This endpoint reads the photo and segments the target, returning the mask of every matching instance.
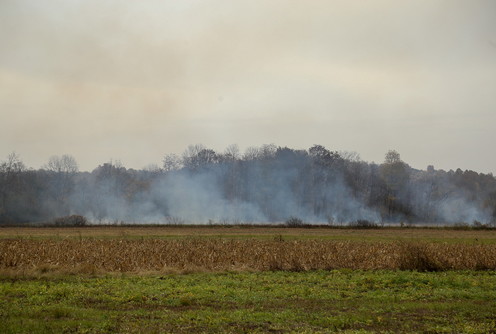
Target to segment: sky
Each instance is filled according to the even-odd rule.
[[[28,167],[41,168],[52,155],[70,154],[76,158],[82,170],[91,170],[105,162],[118,160],[128,168],[142,168],[153,163],[160,165],[165,154],[183,152],[189,144],[201,144],[220,152],[231,144],[239,144],[240,150],[268,143],[304,150],[318,143],[332,150],[358,152],[364,161],[381,163],[387,150],[396,149],[403,160],[415,168],[424,169],[429,165],[446,170],[457,168],[496,173],[496,156],[493,152],[496,134],[496,0],[385,0],[363,1],[337,0],[180,0],[121,1],[117,0],[0,0],[0,162],[11,152],[17,152]]]

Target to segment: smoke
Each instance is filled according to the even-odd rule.
[[[72,163],[34,171],[26,169],[18,158],[0,163],[0,222],[46,221],[71,214],[84,215],[94,223],[180,223],[201,224],[214,223],[229,224],[284,223],[293,217],[310,224],[339,224],[364,220],[374,222],[399,222],[448,224],[465,222],[493,223],[496,215],[496,180],[491,174],[485,175],[471,171],[415,170],[402,161],[399,156],[380,165],[369,164],[350,155],[330,151],[317,144],[307,150],[297,150],[269,145],[249,148],[242,159],[236,147],[231,147],[224,153],[217,153],[200,145],[188,147],[181,159],[172,154],[166,161],[167,169],[151,168],[144,170],[127,169],[119,163],[105,163],[90,172],[77,172],[77,165],[73,159],[60,160]]]
[[[328,222],[353,222],[359,220],[367,220],[373,222],[381,221],[381,217],[377,209],[371,208],[366,205],[357,198],[352,195],[349,188],[343,182],[341,178],[330,187],[324,190],[326,191],[325,198],[329,200],[330,210],[326,217]],[[318,221],[322,221],[320,216]]]
[[[155,199],[160,199],[167,211],[169,217],[177,217],[191,223],[205,223],[210,221],[217,222],[227,222],[231,223],[242,222],[248,223],[265,222],[268,220],[257,206],[237,199],[229,200],[222,195],[218,181],[214,172],[204,172],[195,176],[186,172],[164,177],[153,188],[152,194]]]
[[[470,223],[475,222],[488,223],[492,222],[493,218],[490,206],[486,205],[490,193],[496,189],[490,187],[486,190],[482,189],[478,180],[474,180],[474,174],[477,179],[479,174],[469,171],[464,173],[460,170],[447,172],[440,170],[421,171],[410,169],[408,181],[400,191],[399,196],[401,204],[410,208],[410,215],[416,217],[416,219],[428,223]],[[403,220],[408,219],[403,215],[399,215],[398,219]],[[494,182],[494,179],[490,173],[488,180]]]
[[[377,210],[369,207],[360,199],[354,197],[340,170],[326,170],[320,166],[314,165],[308,155],[281,154],[275,155],[275,147],[266,146],[267,153],[260,149],[252,160],[238,160],[202,166],[196,169],[183,168],[165,173],[158,171],[134,171],[131,175],[124,169],[107,164],[101,166],[91,173],[83,173],[76,183],[70,198],[70,214],[83,214],[93,222],[169,223],[173,222],[196,223],[283,223],[291,217],[297,217],[308,223],[352,222],[361,219],[379,222],[380,216]],[[325,185],[318,183],[321,176],[325,178]],[[260,154],[268,154],[263,159]]]
[[[199,145],[186,151],[182,161],[190,164],[179,169],[165,172],[159,170],[137,171],[106,164],[89,173],[82,174],[72,193],[69,206],[71,213],[85,214],[93,222],[175,223],[221,223],[228,224],[251,223],[281,223],[295,216],[307,223],[346,223],[362,220],[377,222],[395,222],[404,221],[433,223],[492,222],[492,213],[489,206],[484,206],[484,194],[470,191],[460,183],[464,174],[441,171],[417,171],[400,161],[399,168],[384,165],[378,174],[372,173],[375,167],[360,161],[343,160],[340,156],[322,148],[323,157],[312,156],[306,151],[299,151],[267,145],[260,148],[250,148],[250,154],[243,159],[222,160],[222,156]],[[358,179],[362,179],[361,183],[352,183]],[[202,157],[210,162],[201,161]]]
[[[484,223],[489,223],[491,220],[491,215],[489,210],[481,208],[477,203],[471,202],[463,197],[455,196],[444,200],[436,205],[437,209],[437,213],[440,218],[444,221],[449,223],[472,222],[476,221]]]

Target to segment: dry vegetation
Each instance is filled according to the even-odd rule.
[[[168,240],[160,239],[56,239],[43,240],[18,238],[0,240],[0,270],[5,273],[55,272],[133,272],[201,270],[210,271],[239,270],[284,270],[295,271],[344,268],[357,269],[394,269],[427,271],[446,270],[496,270],[496,244],[407,242],[403,241],[387,242],[368,242],[325,240],[288,240],[278,237],[273,240],[244,239],[240,240],[215,238],[211,239],[199,238],[188,238]]]
[[[288,228],[282,227],[230,226],[108,226],[67,227],[0,227],[0,239],[11,238],[78,238],[82,237],[101,238],[166,238],[189,237],[219,237],[272,239],[276,235],[280,235],[287,239],[318,239],[341,240],[364,240],[379,241],[416,240],[450,242],[471,242],[496,243],[496,229],[486,230],[469,229],[465,230],[444,228],[391,228],[387,227],[376,229],[360,229],[325,227]]]

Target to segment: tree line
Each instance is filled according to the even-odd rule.
[[[271,145],[252,147],[241,153],[236,145],[232,145],[222,152],[217,152],[202,145],[191,145],[181,155],[169,154],[164,156],[162,166],[150,166],[140,170],[125,168],[122,164],[113,162],[103,163],[90,172],[79,171],[77,161],[70,155],[52,156],[42,168],[36,170],[27,168],[18,155],[13,153],[0,163],[0,223],[5,224],[49,221],[69,215],[82,215],[94,222],[163,223],[262,223],[283,222],[296,217],[304,222],[337,224],[363,220],[376,222],[437,223],[494,223],[496,219],[496,180],[493,175],[467,170],[437,170],[431,166],[424,170],[414,169],[402,160],[399,153],[393,150],[388,151],[380,164],[365,162],[355,153],[333,151],[317,144],[306,150],[299,150]]]

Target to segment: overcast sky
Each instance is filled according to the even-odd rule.
[[[496,173],[496,0],[376,0],[372,1],[272,0],[91,1],[73,0],[0,0],[0,161],[15,150],[29,167],[39,168],[53,155],[72,154],[83,170],[90,170],[111,159],[121,161],[126,167],[141,168],[151,163],[159,164],[166,153],[180,153],[190,144],[200,143],[219,151],[231,144],[238,144],[242,151],[248,147],[269,144],[305,149],[319,143],[332,150],[357,151],[365,161],[382,162],[387,149],[397,149],[405,162],[423,170],[429,163],[443,169],[469,169]]]

